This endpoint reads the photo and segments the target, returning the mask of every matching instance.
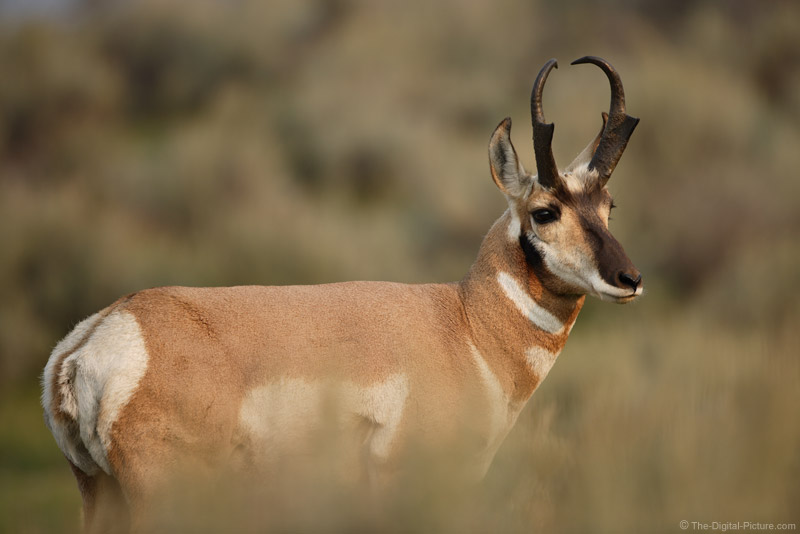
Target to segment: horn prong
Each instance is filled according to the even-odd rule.
[[[590,63],[596,65],[602,69],[608,78],[611,88],[611,98],[607,122],[600,140],[588,168],[597,170],[602,184],[606,183],[622,155],[633,131],[640,120],[626,114],[626,110],[624,90],[619,74],[610,63],[603,59],[595,56],[585,56],[572,62],[571,65]]]

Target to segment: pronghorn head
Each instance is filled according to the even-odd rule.
[[[564,171],[558,171],[551,148],[554,125],[545,122],[541,100],[543,87],[550,72],[558,64],[554,58],[548,61],[537,75],[531,95],[534,147],[538,174],[534,176],[526,172],[519,160],[510,139],[511,119],[507,118],[499,124],[492,136],[489,147],[491,175],[509,202],[512,223],[509,228],[509,238],[519,240],[528,263],[546,287],[559,294],[592,294],[602,299],[623,303],[631,301],[642,293],[641,275],[608,229],[609,212],[614,206],[606,185],[639,119],[626,115],[623,87],[619,75],[609,63],[599,57],[586,56],[572,63],[593,63],[604,71],[611,83],[611,103],[609,113],[603,113],[603,127],[598,135]]]

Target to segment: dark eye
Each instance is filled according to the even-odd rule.
[[[531,215],[534,221],[538,224],[545,224],[556,221],[558,218],[558,213],[551,209],[539,209],[532,212]]]

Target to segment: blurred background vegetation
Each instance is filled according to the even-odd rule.
[[[512,135],[523,161],[533,168],[528,101],[533,76],[550,56],[561,60],[545,91],[546,117],[557,124],[553,151],[563,166],[593,137],[608,103],[608,84],[599,69],[567,65],[586,53],[608,58],[623,75],[630,114],[643,118],[609,186],[619,206],[611,227],[646,278],[647,296],[627,308],[589,302],[558,364],[524,411],[487,480],[488,504],[459,511],[430,507],[410,529],[429,531],[678,531],[678,521],[800,522],[800,175],[800,3],[793,1],[516,1],[334,0],[254,1],[48,1],[0,0],[0,532],[70,532],[78,527],[79,497],[71,473],[41,421],[37,380],[51,348],[76,322],[128,292],[152,286],[316,283],[356,279],[420,282],[459,280],[474,259],[482,236],[505,207],[488,174],[486,147],[492,128],[508,114],[516,121]],[[315,526],[349,530],[344,516]]]

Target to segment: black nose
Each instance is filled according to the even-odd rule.
[[[641,273],[637,272],[630,273],[626,272],[621,272],[617,275],[619,280],[622,284],[631,287],[635,292],[638,287],[641,281]]]

